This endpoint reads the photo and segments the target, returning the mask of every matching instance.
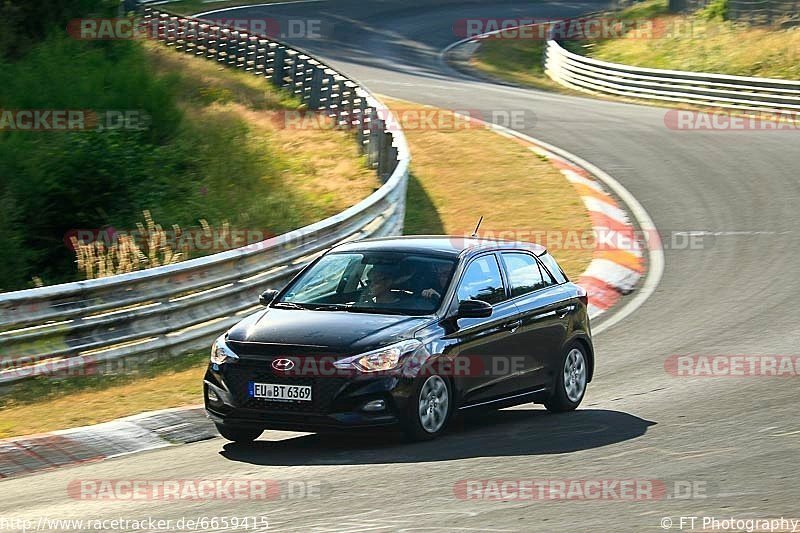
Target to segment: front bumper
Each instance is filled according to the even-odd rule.
[[[374,377],[367,375],[343,376],[289,377],[275,374],[268,361],[251,362],[240,361],[221,365],[210,365],[204,378],[204,401],[208,417],[216,423],[229,426],[301,431],[319,431],[395,425],[400,421],[401,415],[406,410],[413,385],[413,380],[399,376],[383,375]],[[248,392],[248,385],[250,381],[260,383],[283,383],[291,385],[310,385],[312,389],[312,402],[291,401],[274,401],[251,398]],[[379,411],[365,411],[363,406],[376,400],[383,400],[385,407]],[[209,390],[213,392],[216,400],[210,399]]]

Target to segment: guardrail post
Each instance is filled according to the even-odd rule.
[[[308,104],[309,108],[317,110],[321,108],[321,95],[323,88],[323,76],[325,68],[320,65],[315,65],[312,72],[310,94],[309,93]]]
[[[273,66],[272,83],[278,87],[284,87],[284,74],[286,58],[286,49],[280,45],[275,51]]]
[[[297,81],[299,65],[298,64],[301,58],[300,54],[297,52],[289,50],[287,54],[287,60],[289,63],[289,70],[287,78],[290,87],[290,91],[293,95],[297,95]]]
[[[385,130],[385,123],[379,116],[378,111],[374,108],[370,108],[370,114],[371,118],[369,126],[369,133],[368,156],[370,167],[375,168],[378,166],[381,146],[380,144]]]
[[[298,56],[298,60],[296,63],[296,67],[293,71],[293,76],[295,91],[298,94],[301,101],[307,104],[310,96],[310,87],[311,79],[308,72],[313,70],[317,62],[306,55],[302,54]]]
[[[209,26],[208,33],[208,37],[205,58],[210,59],[216,59],[218,47],[220,46],[221,33],[221,29],[217,26]]]
[[[337,117],[338,122],[338,105],[333,101],[337,96],[338,91],[336,89],[338,83],[334,72],[327,68],[323,68],[322,86],[320,98],[320,108],[328,110],[328,116]]]
[[[369,136],[370,118],[368,108],[367,100],[365,96],[356,91],[357,105],[354,124],[356,125],[357,137],[359,145],[362,153],[366,153]]]
[[[256,65],[258,42],[258,37],[248,35],[244,42],[244,49],[243,58],[241,66],[245,71],[256,73]]]
[[[267,67],[268,60],[267,56],[269,50],[268,41],[255,37],[255,54],[253,59],[254,63],[253,64],[254,68],[253,71],[256,76],[265,76]]]
[[[184,37],[185,42],[184,47],[184,52],[188,54],[194,54],[198,44],[199,33],[198,30],[198,22],[187,20],[186,23]]]
[[[402,230],[408,162],[403,161],[399,171],[397,155],[408,153],[402,137],[393,135],[391,119],[384,115],[385,108],[357,84],[296,51],[266,39],[254,43],[247,35],[201,21],[144,8],[145,20],[151,22],[152,37],[187,53],[248,68],[254,60],[253,70],[275,81],[275,86],[286,87],[286,60],[293,61],[293,95],[300,85],[303,97],[336,117],[340,124],[353,126],[360,150],[373,167],[377,165],[381,181],[394,183],[391,189],[381,188],[357,208],[262,243],[264,247],[246,247],[180,264],[107,278],[0,294],[0,351],[6,360],[27,356],[33,364],[24,363],[25,372],[0,368],[0,396],[5,386],[33,376],[54,357],[76,369],[88,364],[113,363],[97,367],[98,372],[114,371],[118,361],[130,361],[142,366],[157,356],[184,353],[206,347],[225,329],[238,321],[238,314],[251,308],[264,287],[282,285],[307,262],[308,258],[340,242],[360,237],[389,235]],[[89,350],[103,355],[84,358]],[[254,59],[248,44],[256,46]]]
[[[356,112],[355,108],[356,90],[355,86],[351,81],[346,81],[344,84],[343,95],[342,93],[344,111],[344,115],[343,119],[346,120],[346,125],[347,129],[352,130],[355,126],[356,117],[355,114]]]
[[[239,50],[239,31],[230,31],[228,35],[228,39],[226,49],[226,59],[225,64],[232,66],[236,66]]]
[[[175,49],[178,51],[183,51],[185,43],[185,25],[187,22],[186,20],[181,18],[176,21],[175,40]]]
[[[380,154],[378,168],[379,173],[382,183],[385,183],[394,170],[393,159],[397,159],[395,155],[394,157],[392,147],[393,137],[392,133],[388,131],[384,131],[380,138],[381,139],[380,148]]]

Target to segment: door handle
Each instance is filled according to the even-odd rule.
[[[574,308],[575,307],[571,305],[560,309],[556,311],[558,317],[562,319],[566,317]]]
[[[506,324],[505,329],[512,333],[513,333],[522,325],[522,321],[520,320],[516,320],[516,321]]]

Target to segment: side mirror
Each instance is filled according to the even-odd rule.
[[[491,304],[481,300],[467,300],[460,302],[456,318],[486,318],[491,316],[493,312],[493,308]]]
[[[259,298],[259,303],[264,306],[268,306],[275,298],[279,294],[279,290],[269,289],[262,292]]]

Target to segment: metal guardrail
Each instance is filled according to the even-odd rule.
[[[548,76],[562,85],[579,90],[634,98],[684,103],[751,112],[755,111],[800,117],[800,81],[787,80],[644,68],[601,61],[570,52],[554,39],[546,42],[544,61],[545,71]]]
[[[325,113],[341,127],[352,131],[370,166],[377,171],[384,185],[369,197],[337,215],[280,236],[245,247],[176,264],[105,278],[0,294],[0,386],[55,371],[82,374],[81,369],[124,368],[125,361],[145,362],[152,358],[208,347],[217,335],[258,307],[258,296],[264,289],[282,286],[308,262],[336,243],[402,233],[410,156],[403,133],[394,127],[388,132],[389,111],[364,88],[303,51],[274,40],[197,19],[179,16],[146,7],[143,14],[149,27],[157,27],[157,39],[181,52],[204,57],[251,73],[289,91],[313,109]]]

